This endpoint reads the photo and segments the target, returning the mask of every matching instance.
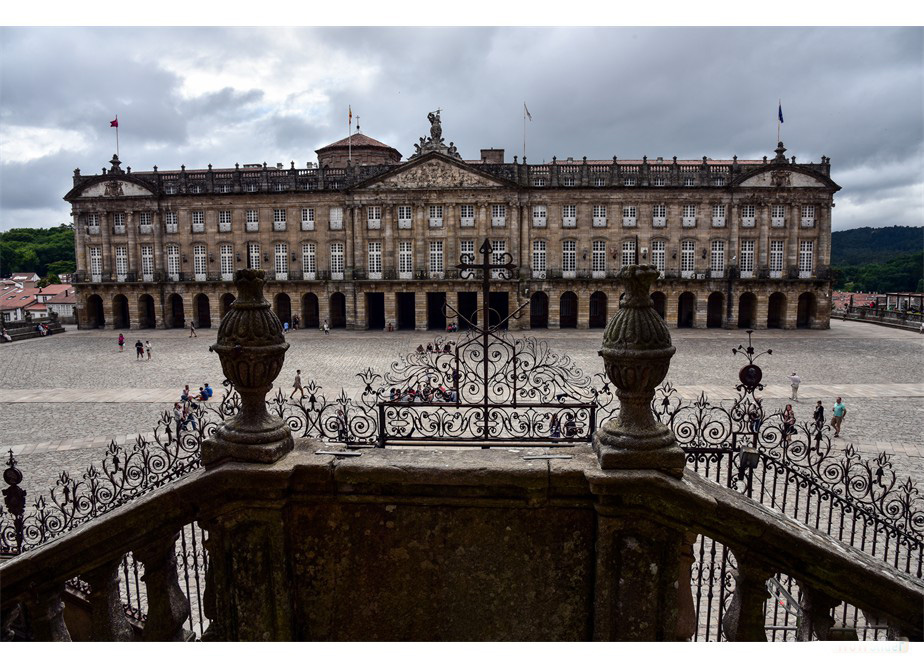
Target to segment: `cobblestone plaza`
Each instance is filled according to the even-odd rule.
[[[206,382],[220,389],[222,378],[218,357],[207,349],[215,340],[216,330],[200,330],[198,339],[181,330],[141,332],[153,345],[152,360],[137,361],[130,332],[123,353],[118,352],[117,332],[71,330],[62,335],[0,346],[0,437],[4,451],[12,447],[26,476],[27,490],[45,491],[64,469],[75,475],[101,460],[110,438],[121,441],[152,430],[162,412],[170,408],[186,383],[194,390]],[[782,409],[790,394],[787,375],[796,370],[803,382],[795,408],[798,421],[807,420],[816,400],[823,400],[827,416],[836,396],[842,396],[849,409],[839,447],[850,444],[871,457],[881,452],[891,453],[899,474],[924,482],[924,371],[921,364],[924,338],[916,333],[857,323],[834,321],[830,330],[762,331],[753,335],[756,350],[773,349],[773,355],[760,357],[766,388],[762,395],[770,412]],[[304,330],[289,333],[290,350],[277,383],[288,395],[296,369],[301,369],[303,381],[315,380],[331,398],[342,388],[354,396],[363,388],[356,374],[369,366],[382,373],[398,356],[430,341],[436,332],[336,332],[330,335]],[[672,338],[677,349],[667,380],[687,399],[695,399],[702,391],[714,402],[731,400],[742,360],[730,353],[739,343],[747,343],[746,333],[736,330],[675,330]],[[530,332],[547,341],[554,350],[568,353],[583,372],[594,375],[604,369],[599,355],[601,331],[571,331]]]

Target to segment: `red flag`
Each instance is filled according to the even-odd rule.
[[[113,127],[118,128],[118,118],[116,117],[114,121],[113,119],[110,123],[110,127]]]

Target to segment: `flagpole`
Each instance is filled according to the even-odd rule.
[[[119,132],[118,119],[118,115],[116,115],[116,124],[117,148],[116,155],[118,156],[120,152],[119,149]]]
[[[524,162],[526,157],[526,107],[524,102],[523,123],[523,156]]]
[[[352,115],[351,106],[349,107],[348,122],[348,161],[351,165],[352,155]]]
[[[778,101],[778,134],[777,141],[778,139],[778,144],[780,143],[780,139],[781,123],[779,119],[781,114],[780,115],[781,105],[781,98],[779,98]]]

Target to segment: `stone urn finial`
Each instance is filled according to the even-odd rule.
[[[598,353],[603,357],[607,376],[616,387],[620,406],[619,417],[609,420],[595,433],[593,445],[602,469],[655,469],[681,476],[686,459],[670,428],[656,420],[650,405],[655,389],[666,378],[671,358],[675,352],[667,326],[654,308],[649,295],[650,285],[660,276],[657,268],[650,265],[630,265],[622,269],[616,277],[626,289],[619,309],[606,327],[602,349]]]
[[[241,397],[241,409],[238,414],[225,421],[202,446],[202,461],[206,466],[229,460],[269,463],[278,460],[294,447],[290,429],[279,417],[273,416],[267,411],[265,398],[282,367],[289,344],[285,341],[281,323],[263,296],[265,273],[261,270],[242,269],[236,272],[234,282],[238,290],[238,297],[221,321],[216,342],[209,350],[218,353],[224,374]]]

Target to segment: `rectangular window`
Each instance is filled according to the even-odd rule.
[[[506,224],[506,205],[500,204],[495,204],[491,206],[492,216],[492,227],[504,227]]]
[[[113,213],[113,221],[114,229],[116,233],[125,233],[125,213]]]
[[[594,205],[592,208],[592,227],[603,228],[607,226],[607,207],[604,205]]]
[[[563,273],[571,275],[565,277],[573,277],[576,270],[576,240],[566,240],[562,242],[562,269]]]
[[[624,240],[622,244],[621,265],[623,267],[636,263],[636,240],[632,239],[630,240]]]
[[[231,231],[232,219],[232,211],[219,211],[218,215],[219,227],[219,232],[227,232]]]
[[[180,259],[179,248],[177,245],[171,244],[166,247],[167,265],[167,272],[170,278],[175,281],[179,279],[180,269]]]
[[[710,269],[712,278],[723,278],[725,269],[725,240],[713,240],[711,246],[711,258]]]
[[[532,208],[532,212],[533,226],[539,228],[543,228],[547,227],[547,205],[534,205]]]
[[[367,209],[367,225],[368,229],[381,229],[381,206],[369,206]]]
[[[100,217],[98,213],[89,213],[86,219],[88,228],[99,228],[100,224]]]
[[[431,278],[441,278],[443,270],[443,240],[429,241],[429,270]]]
[[[274,246],[274,267],[277,280],[288,280],[288,262],[289,264],[288,252],[286,243],[276,243]]]
[[[770,242],[770,248],[769,267],[771,278],[778,278],[782,277],[783,261],[783,254],[784,246],[782,240],[775,240]]]
[[[227,281],[233,280],[234,268],[234,261],[233,248],[232,244],[220,244],[220,268],[222,280]]]
[[[652,211],[653,215],[652,220],[652,227],[666,227],[666,204],[654,204]]]
[[[654,240],[652,243],[652,252],[651,256],[652,264],[663,274],[665,270],[665,241],[661,240]]]
[[[429,205],[429,227],[442,227],[443,223],[443,205]]]
[[[474,206],[472,205],[464,204],[460,206],[460,224],[464,227],[474,227]]]
[[[148,233],[152,232],[153,222],[153,214],[150,212],[141,212],[139,216],[139,221],[140,231],[143,233]]]
[[[337,280],[343,280],[345,262],[344,249],[344,244],[341,242],[333,242],[330,246],[330,264],[331,278]]]
[[[382,241],[370,241],[368,244],[368,270],[370,279],[376,279],[381,278],[382,272]]]
[[[576,227],[576,205],[562,205],[562,223],[563,227]]]
[[[474,240],[460,240],[460,258],[463,262],[472,263],[475,261],[475,244]],[[473,274],[469,277],[474,277]]]
[[[141,246],[141,263],[142,279],[146,281],[153,281],[154,263],[154,259],[153,246],[145,244]]]
[[[754,227],[756,218],[756,205],[743,205],[741,209],[742,215],[741,223],[742,227]]]
[[[682,211],[682,223],[683,227],[694,227],[696,220],[696,205],[684,205]]]
[[[276,231],[284,231],[286,227],[287,218],[285,209],[273,209],[273,229]]]
[[[412,225],[412,206],[398,206],[398,229],[411,229]]]
[[[207,256],[206,245],[198,244],[193,247],[193,259],[195,280],[200,281],[206,280],[207,266]]]
[[[178,216],[176,212],[170,211],[166,212],[164,217],[166,230],[167,233],[176,233],[178,230]]]
[[[592,243],[592,267],[593,277],[597,278],[605,276],[606,266],[606,242],[603,240],[594,240]]]
[[[771,227],[784,227],[785,207],[782,205],[771,205]]]
[[[712,208],[712,223],[713,227],[724,227],[726,216],[726,206],[723,204],[715,204]]]
[[[686,187],[692,187],[695,185],[695,181],[693,177],[691,176],[687,176],[683,178],[683,186]]]
[[[812,276],[813,268],[813,258],[814,242],[810,240],[800,242],[799,263],[799,278],[808,278]]]
[[[343,209],[340,207],[331,207],[329,211],[329,225],[331,230],[343,230]]]
[[[205,215],[203,211],[194,211],[191,213],[192,227],[192,232],[201,233],[205,231]]]
[[[261,269],[260,245],[256,243],[248,243],[248,269]]]
[[[317,269],[316,264],[316,245],[312,242],[306,242],[302,244],[302,261],[304,277],[307,280],[314,280],[315,278]]]
[[[115,247],[115,259],[117,279],[119,281],[124,281],[128,272],[127,251],[127,246],[120,245]]]
[[[259,217],[258,210],[246,210],[245,215],[245,229],[249,232],[258,231],[259,227]]]
[[[510,260],[506,256],[506,240],[495,240],[491,242],[492,251],[491,264],[502,264]],[[493,269],[492,272],[492,278],[505,279],[510,277],[506,271],[497,269]]]
[[[814,226],[816,215],[816,209],[815,205],[803,205],[801,208],[801,221],[802,227],[810,228]]]
[[[626,176],[624,179],[624,185],[627,186],[635,186],[636,184],[636,177],[632,176]]]
[[[545,274],[547,265],[546,250],[546,240],[534,240],[532,251],[532,268],[533,278],[545,278]]]
[[[691,278],[695,269],[695,241],[687,239],[681,242],[681,276],[684,278]]]
[[[753,276],[754,266],[755,240],[751,239],[749,240],[741,240],[740,245],[740,269],[742,278],[750,278]]]
[[[302,208],[301,213],[301,229],[304,231],[314,231],[315,227],[315,212],[314,208]]]
[[[399,241],[399,278],[412,278],[413,274],[413,241]]]
[[[635,227],[637,223],[637,207],[633,205],[630,205],[622,207],[623,227]]]

